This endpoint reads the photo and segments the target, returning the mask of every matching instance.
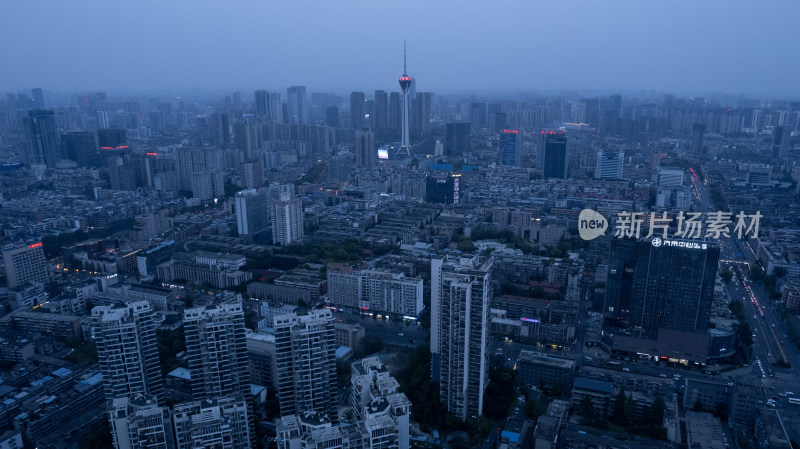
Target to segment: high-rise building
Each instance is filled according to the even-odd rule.
[[[425,201],[429,203],[442,204],[459,204],[460,200],[461,180],[461,174],[447,174],[445,175],[430,175],[426,177],[426,182]]]
[[[339,108],[336,106],[328,106],[325,111],[326,113],[326,122],[329,127],[336,128],[340,127],[339,116]]]
[[[691,147],[691,151],[696,154],[704,154],[704,134],[706,129],[706,125],[702,123],[694,123],[692,126]]]
[[[365,94],[362,92],[352,92],[350,96],[350,117],[351,127],[357,130],[368,126],[365,117]]]
[[[306,86],[290,86],[287,90],[287,108],[288,116],[287,118],[289,123],[307,123],[306,98]]]
[[[125,129],[97,129],[98,143],[101,149],[118,149],[127,148],[127,133]]]
[[[240,166],[240,171],[239,169],[241,187],[248,189],[258,188],[262,187],[264,183],[263,166],[262,162],[257,159],[253,159],[243,162]]]
[[[488,368],[489,356],[487,348],[489,331],[489,309],[493,296],[491,260],[476,256],[455,258],[431,259],[431,335],[432,370],[434,378],[440,384],[440,399],[451,413],[463,420],[482,415],[484,391],[488,382]]]
[[[374,102],[373,118],[374,128],[380,130],[386,130],[389,126],[389,98],[387,92],[382,90],[377,90],[373,93],[375,97]]]
[[[355,136],[355,148],[356,164],[360,166],[372,166],[376,164],[377,160],[377,150],[375,146],[375,135],[373,131],[356,131]]]
[[[485,102],[475,102],[473,103],[469,103],[469,117],[470,123],[473,127],[478,128],[483,128],[488,126],[487,110],[487,106]]]
[[[165,407],[159,406],[155,397],[151,395],[138,394],[132,397],[120,397],[109,401],[109,418],[113,444],[116,449],[173,449],[173,441],[172,424],[169,412]]]
[[[246,189],[235,194],[235,209],[238,235],[252,239],[254,235],[267,229],[270,223],[269,215],[270,207],[268,194],[265,189]]]
[[[697,248],[678,245],[684,241],[670,240],[646,240],[612,239],[611,252],[604,310],[607,320],[631,336],[653,340],[657,338],[660,329],[665,329],[692,332],[707,332],[709,323],[720,248],[711,242],[696,243]]]
[[[38,87],[32,89],[32,97],[34,101],[34,109],[45,109],[44,97],[42,88]]]
[[[263,130],[261,124],[251,118],[238,120],[234,125],[234,139],[237,149],[243,153],[245,158],[250,159],[255,157],[254,152],[260,148],[262,141],[266,140],[263,136]]]
[[[175,444],[175,449],[196,449],[200,448],[227,449],[252,449],[255,436],[253,428],[250,424],[252,417],[248,404],[242,394],[234,394],[181,403],[174,407],[172,416]]]
[[[402,92],[402,115],[401,138],[401,145],[396,154],[398,156],[411,156],[412,154],[409,137],[410,100],[408,94],[413,82],[413,78],[408,76],[406,68],[406,60],[405,41],[404,44],[404,68],[403,75],[398,79]]]
[[[522,159],[521,136],[518,130],[504,129],[499,138],[499,158],[502,165],[520,166]]]
[[[186,309],[184,315],[188,368],[191,374],[192,395],[194,399],[214,398],[225,395],[240,394],[247,398],[250,392],[244,311],[241,302],[216,304],[215,306]]]
[[[269,106],[268,102],[269,92],[265,90],[256,90],[254,93],[254,115],[259,116],[266,117],[268,112]]]
[[[225,113],[213,113],[212,116],[211,140],[214,145],[220,146],[232,143],[229,114]]]
[[[462,122],[458,123],[447,123],[445,130],[445,138],[443,148],[445,156],[458,156],[471,151],[470,130],[470,123],[466,122]]]
[[[772,157],[777,159],[786,157],[789,149],[791,129],[783,125],[776,125],[773,130]]]
[[[94,321],[93,336],[95,340],[106,399],[111,400],[118,398],[132,398],[136,395],[145,394],[154,396],[159,404],[164,404],[164,385],[161,372],[156,337],[157,322],[149,303],[145,301],[134,301],[124,307],[100,306],[92,308],[92,316]]]
[[[272,235],[274,244],[288,245],[302,240],[304,235],[303,224],[303,207],[301,199],[288,192],[282,192],[272,204]]]
[[[28,282],[47,283],[49,276],[47,269],[47,263],[44,254],[42,242],[28,244],[16,246],[7,246],[2,249],[2,256],[5,267],[8,287],[12,289]]]
[[[390,92],[389,97],[388,124],[388,128],[395,132],[401,129],[402,123],[402,97],[400,92]]]
[[[595,173],[595,178],[600,179],[621,179],[622,175],[624,159],[624,151],[607,151],[603,150],[597,152],[597,157]]]
[[[417,92],[414,99],[412,107],[412,114],[411,125],[416,135],[421,135],[430,128],[431,108],[431,92]]]
[[[292,313],[274,316],[275,343],[278,377],[278,395],[280,403],[280,412],[281,416],[311,411],[326,413],[333,422],[338,422],[337,405],[337,391],[335,349],[335,333],[332,313],[329,309],[310,310],[305,316]]]
[[[23,119],[26,136],[28,152],[28,164],[44,164],[50,167],[55,167],[58,161],[64,158],[58,128],[53,111],[36,109],[28,111],[28,117]]]
[[[109,129],[109,120],[107,111],[101,111],[99,110],[95,113],[97,129]]]
[[[542,175],[544,179],[554,178],[563,179],[567,178],[569,159],[567,143],[567,138],[565,134],[551,131],[542,131],[539,136],[539,140],[537,146],[537,161],[541,163],[537,166],[542,170]]]

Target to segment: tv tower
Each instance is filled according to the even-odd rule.
[[[409,136],[409,109],[408,90],[413,80],[413,78],[407,75],[406,60],[406,43],[404,40],[404,64],[403,75],[398,80],[403,93],[402,100],[402,106],[403,110],[402,115],[402,140],[401,145],[396,154],[396,156],[412,156],[413,154],[410,147]]]

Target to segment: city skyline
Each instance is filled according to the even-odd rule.
[[[237,8],[208,4],[205,8],[158,5],[151,3],[115,7],[89,2],[69,6],[46,2],[9,6],[0,23],[0,49],[12,70],[0,74],[0,84],[6,89],[23,89],[40,86],[47,90],[95,89],[129,91],[230,88],[239,90],[304,85],[320,90],[340,89],[344,83],[365,90],[394,88],[393,82],[399,72],[403,38],[408,41],[410,75],[421,81],[418,90],[439,92],[478,91],[636,90],[653,90],[696,95],[719,93],[796,98],[800,93],[791,76],[798,71],[798,61],[785,57],[772,32],[781,29],[784,41],[798,40],[800,32],[791,22],[800,5],[784,1],[758,10],[739,4],[724,3],[636,5],[626,2],[605,3],[583,2],[570,6],[515,3],[495,8],[479,8],[476,4],[454,9],[452,4],[375,5],[365,1],[351,6],[360,12],[357,24],[336,6],[306,2],[270,6],[253,3]],[[60,18],[69,15],[84,17],[84,26],[74,27]],[[142,31],[131,33],[110,26],[121,16],[128,28]],[[17,45],[22,30],[48,29],[48,33],[25,33],[25,45]],[[483,30],[503,29],[502,39]],[[318,42],[330,42],[332,36],[337,46],[320,46]],[[93,58],[104,61],[100,65],[84,63]],[[443,26],[444,19],[461,27]],[[258,21],[269,16],[266,25]]]

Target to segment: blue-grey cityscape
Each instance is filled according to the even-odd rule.
[[[226,57],[211,43],[203,71],[179,70],[177,47],[191,53],[237,28],[226,14],[194,44],[158,27],[178,11],[130,12],[131,30],[121,13],[115,30],[90,28],[112,12],[75,5],[90,29],[27,30],[37,16],[56,29],[71,6],[64,5],[13,5],[0,24],[0,50],[6,49],[0,83],[0,449],[796,449],[800,447],[800,98],[791,42],[771,32],[773,45],[749,60],[763,37],[744,43],[738,61],[726,60],[730,47],[712,55],[724,23],[742,23],[749,13],[737,6],[710,21],[701,48],[710,55],[694,72],[680,69],[681,56],[655,36],[642,37],[643,55],[620,43],[618,56],[598,65],[596,59],[615,52],[615,38],[598,35],[601,53],[575,48],[572,65],[588,57],[585,71],[565,70],[558,86],[560,57],[518,47],[519,39],[542,31],[479,27],[482,12],[473,4],[453,13],[486,42],[459,47],[445,34],[461,32],[454,19],[425,34],[420,23],[404,28],[393,23],[363,50],[348,47],[357,31],[326,7],[307,13],[312,24],[333,13],[323,29],[268,43],[284,52],[309,55],[283,65],[265,54],[258,74],[227,62],[246,46],[249,57],[259,58],[259,41],[233,43]],[[567,34],[589,45],[599,19],[587,13],[544,6],[560,19],[576,14]],[[71,48],[90,32],[125,33],[92,46]],[[206,14],[229,7],[199,4],[188,30],[211,20]],[[291,5],[273,5],[275,30],[303,26],[281,22]],[[769,11],[781,25],[798,7]],[[650,19],[656,31],[677,13],[665,13]],[[670,44],[689,53],[694,41],[682,36]],[[471,47],[479,57],[471,68],[459,62]],[[143,64],[112,66],[123,52]],[[665,65],[661,76],[648,76],[661,54]],[[137,41],[146,53],[125,53]],[[321,47],[336,57],[319,62]],[[362,5],[366,20],[378,7]],[[550,22],[540,27],[565,37]],[[455,78],[462,68],[472,85]],[[753,27],[763,26],[758,10]]]

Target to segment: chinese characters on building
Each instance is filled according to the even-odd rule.
[[[717,239],[721,237],[734,237],[740,239],[747,237],[752,238],[758,238],[759,225],[762,214],[758,211],[753,214],[745,214],[742,210],[734,216],[731,212],[716,211],[707,213],[704,217],[701,212],[685,212],[681,211],[674,217],[669,216],[666,211],[661,214],[653,212],[618,212],[614,236],[618,238],[641,238],[643,225],[647,225],[646,239],[650,237],[696,239],[708,238]],[[674,223],[674,235],[669,235]]]

